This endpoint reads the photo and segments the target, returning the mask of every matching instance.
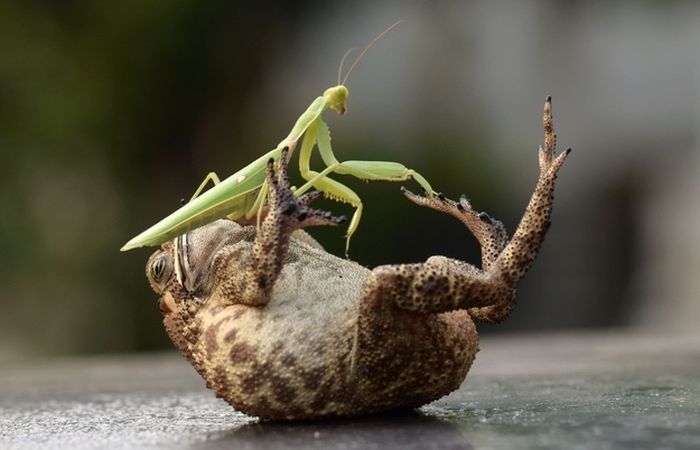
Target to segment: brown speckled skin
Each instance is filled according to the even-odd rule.
[[[307,206],[318,194],[295,198],[289,188],[284,163],[276,176],[269,163],[270,207],[260,229],[221,219],[166,244],[149,259],[146,272],[153,289],[160,294],[165,327],[174,344],[204,378],[210,388],[239,411],[266,419],[290,420],[359,415],[405,407],[417,407],[450,393],[461,385],[479,348],[474,321],[500,322],[508,315],[515,298],[515,286],[534,260],[549,225],[555,178],[569,151],[555,157],[549,98],[544,106],[545,144],[540,150],[540,178],[521,222],[510,242],[501,223],[484,213],[476,213],[464,197],[458,203],[440,196],[428,198],[405,192],[411,201],[452,215],[462,221],[482,245],[482,269],[447,257],[433,256],[424,263],[380,266],[371,271],[351,261],[326,253],[301,227],[336,224],[341,220]]]

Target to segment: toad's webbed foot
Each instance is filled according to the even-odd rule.
[[[286,168],[288,161],[288,148],[281,151],[278,173],[275,173],[273,158],[268,161],[266,171],[269,190],[269,205],[268,210],[256,234],[252,248],[244,249],[231,249],[230,254],[221,251],[219,264],[224,264],[227,259],[243,261],[244,265],[233,271],[224,271],[221,280],[220,293],[232,303],[243,303],[251,305],[265,305],[269,300],[273,285],[280,273],[292,233],[301,228],[323,225],[336,225],[345,221],[345,217],[334,216],[327,212],[312,208],[308,205],[320,196],[320,192],[311,192],[299,197],[295,196],[290,186]],[[244,250],[248,255],[236,254]]]

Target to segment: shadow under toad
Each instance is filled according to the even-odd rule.
[[[424,449],[437,448],[466,450],[474,449],[457,426],[437,417],[431,416],[419,410],[407,410],[350,419],[339,419],[323,421],[293,422],[273,422],[259,421],[240,426],[234,429],[208,436],[206,442],[196,445],[207,449],[230,448],[243,449],[252,448],[317,449],[374,449]]]

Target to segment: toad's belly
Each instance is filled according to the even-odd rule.
[[[262,307],[235,305],[200,308],[192,324],[191,353],[188,358],[214,391],[239,411],[268,419],[302,419],[358,415],[400,407],[417,406],[442,396],[459,386],[473,360],[477,344],[474,326],[466,311],[429,315],[409,313],[385,304],[377,310],[367,309],[362,297],[362,286],[369,271],[345,260],[334,259],[329,261],[327,255],[314,259],[314,250],[305,249],[303,258],[292,253],[275,284],[270,302]],[[213,296],[207,304],[218,305],[225,303]]]
[[[457,388],[465,377],[476,352],[477,342],[474,327],[466,312],[459,312],[420,317],[420,325],[414,319],[401,328],[376,330],[378,334],[391,333],[385,340],[368,342],[358,332],[358,318],[348,316],[325,327],[295,327],[289,322],[281,323],[272,316],[280,311],[233,305],[212,315],[212,325],[200,334],[194,357],[208,386],[237,410],[267,419],[307,419],[338,416],[353,416],[402,407],[416,407],[443,396]],[[397,326],[402,318],[397,316]]]
[[[284,320],[280,317],[286,308],[258,308],[239,305],[233,305],[211,314],[208,327],[202,325],[193,356],[193,362],[207,382],[207,386],[237,409],[248,414],[270,419],[293,419],[337,415],[352,396],[354,380],[351,373],[353,341],[357,318],[339,316],[324,326],[310,326],[289,311]],[[202,322],[208,313],[202,312]]]

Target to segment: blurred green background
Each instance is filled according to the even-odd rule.
[[[125,241],[177,208],[181,197],[188,198],[209,170],[227,176],[278,143],[312,99],[335,82],[340,57],[348,47],[361,46],[398,18],[408,20],[372,48],[349,80],[349,111],[344,117],[328,116],[338,159],[395,160],[417,169],[449,197],[467,194],[478,209],[486,210],[514,230],[536,180],[543,98],[551,93],[561,148],[575,147],[560,177],[553,226],[540,258],[522,285],[517,308],[507,323],[485,331],[624,326],[689,329],[697,316],[700,268],[698,131],[700,117],[700,5],[691,1],[599,2],[510,1],[496,2],[320,2],[132,1],[117,2],[63,1],[14,1],[0,3],[0,250],[0,343],[0,360],[59,354],[138,351],[169,348],[156,303],[143,275],[149,249],[119,253]],[[363,265],[420,261],[434,253],[479,261],[478,246],[457,221],[406,202],[395,183],[365,184],[349,179],[365,203],[365,215],[352,244],[351,257]],[[334,254],[343,255],[343,229],[313,231]],[[330,202],[323,205],[344,215],[353,212],[348,206]]]

